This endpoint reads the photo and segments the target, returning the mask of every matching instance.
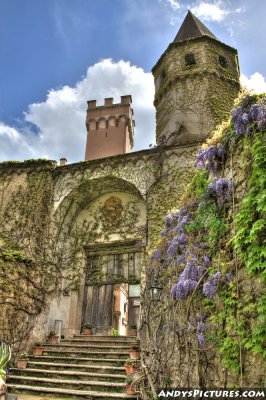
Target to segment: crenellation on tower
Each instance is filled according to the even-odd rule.
[[[112,98],[105,98],[104,101],[104,106],[108,107],[106,106],[112,106],[114,101],[115,100],[111,97]]]
[[[87,112],[86,124],[87,130],[87,142],[86,147],[85,160],[91,160],[127,153],[130,151],[133,145],[134,137],[134,129],[135,123],[133,119],[133,110],[131,107],[132,100],[131,95],[124,95],[126,96],[121,96],[120,103],[114,104],[114,98],[104,98],[104,105],[97,105],[96,100],[91,100],[87,102],[88,107]]]
[[[97,101],[95,100],[89,100],[91,101],[87,101],[88,109],[92,109],[97,107]]]

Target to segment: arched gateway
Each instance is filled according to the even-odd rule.
[[[62,298],[56,309],[57,317],[62,323],[62,332],[66,335],[80,332],[85,323],[93,324],[93,334],[104,335],[111,334],[113,328],[121,335],[126,335],[128,323],[137,323],[140,303],[140,289],[141,269],[143,262],[143,250],[146,238],[146,205],[143,197],[135,185],[123,179],[112,176],[103,176],[95,179],[84,180],[65,197],[60,204],[54,215],[55,220],[62,219],[63,223],[60,236],[69,230],[69,236],[73,237],[78,231],[82,237],[82,248],[80,256],[83,264],[78,284],[78,291],[70,291],[69,295]]]

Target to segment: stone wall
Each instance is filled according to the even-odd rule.
[[[63,320],[63,334],[67,336],[79,332],[82,320],[82,308],[84,292],[84,279],[87,262],[85,247],[101,243],[107,245],[113,243],[119,245],[128,240],[134,240],[143,249],[154,248],[154,241],[163,225],[163,215],[167,214],[176,204],[191,176],[193,169],[193,160],[198,146],[183,146],[179,147],[159,148],[74,164],[59,166],[50,161],[31,161],[23,163],[0,163],[1,217],[1,247],[10,246],[15,249],[19,249],[34,262],[47,263],[52,272],[50,276],[54,277],[47,287],[46,299],[42,304],[42,311],[36,311],[32,319],[34,327],[34,336],[41,336],[54,327],[55,320]]]

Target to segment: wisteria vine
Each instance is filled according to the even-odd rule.
[[[198,294],[215,303],[219,288],[223,290],[234,279],[232,273],[219,271],[212,258],[216,253],[224,231],[220,229],[221,221],[225,219],[229,207],[232,201],[232,194],[233,188],[232,181],[222,176],[225,162],[232,148],[240,139],[251,136],[254,131],[262,131],[266,129],[266,99],[249,96],[243,100],[232,112],[230,125],[221,138],[219,143],[212,144],[199,150],[195,163],[199,171],[206,170],[205,183],[206,190],[199,196],[195,196],[196,188],[192,185],[190,189],[190,198],[185,207],[168,215],[165,222],[165,229],[161,233],[161,242],[152,254],[151,259],[153,263],[159,263],[164,268],[174,266],[178,272],[177,282],[171,287],[170,294],[173,299],[180,302],[185,301],[190,298],[192,294]],[[208,331],[208,314],[203,316],[199,313],[195,317],[189,316],[185,330],[190,334],[196,335],[199,346],[203,348],[206,344],[206,335]],[[215,237],[215,244],[210,245],[211,230],[221,230]]]

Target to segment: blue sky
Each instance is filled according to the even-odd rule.
[[[174,38],[186,14],[189,7],[220,40],[238,49],[243,82],[250,88],[254,87],[258,91],[265,91],[266,63],[265,38],[266,0],[66,0],[0,0],[0,160],[46,157],[57,160],[64,155],[72,162],[82,160],[84,156],[86,135],[85,122],[86,101],[95,98],[101,103],[104,97],[114,96],[117,102],[120,95],[132,93],[136,124],[135,150],[148,147],[154,140],[155,121],[153,103],[153,81],[149,72],[168,45]]]

